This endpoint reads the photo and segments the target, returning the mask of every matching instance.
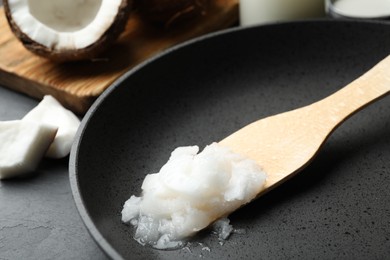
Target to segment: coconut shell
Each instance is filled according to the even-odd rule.
[[[134,3],[135,9],[137,9],[141,16],[150,21],[164,25],[167,27],[181,23],[195,18],[205,14],[210,0],[135,0]]]
[[[115,20],[108,28],[103,35],[92,44],[84,48],[77,49],[57,50],[48,47],[36,42],[23,32],[15,22],[11,14],[10,9],[8,4],[8,0],[3,0],[4,8],[7,20],[10,27],[15,36],[18,38],[25,48],[35,54],[57,62],[61,62],[83,60],[92,59],[105,50],[115,41],[124,30],[130,14],[131,13],[133,0],[123,0],[120,6]]]

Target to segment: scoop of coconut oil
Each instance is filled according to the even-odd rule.
[[[266,180],[266,175],[255,161],[234,153],[228,149],[214,143],[208,146],[199,154],[199,146],[178,147],[173,151],[168,161],[158,173],[148,174],[145,178],[142,185],[142,196],[138,197],[133,195],[125,202],[122,212],[122,221],[131,224],[136,227],[134,239],[143,245],[149,245],[158,249],[174,249],[184,246],[188,238],[217,220],[225,216],[254,199],[263,188]]]

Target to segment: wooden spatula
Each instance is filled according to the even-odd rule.
[[[222,140],[219,144],[230,148],[235,152],[246,156],[256,161],[268,175],[265,188],[259,196],[287,180],[308,165],[317,153],[330,134],[351,115],[390,92],[390,56],[388,56],[363,75],[342,89],[324,99],[307,106],[259,120],[246,126]]]

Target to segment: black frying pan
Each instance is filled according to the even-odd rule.
[[[187,248],[173,251],[161,251],[141,246],[132,239],[133,227],[122,224],[120,213],[124,202],[133,194],[139,195],[142,181],[146,174],[156,172],[167,160],[171,151],[178,146],[197,144],[201,146],[217,141],[254,120],[312,103],[334,92],[360,75],[390,53],[390,24],[376,22],[332,21],[314,21],[281,24],[233,30],[203,38],[170,51],[129,72],[100,97],[84,118],[71,154],[70,178],[76,204],[85,223],[94,238],[104,251],[112,258],[143,259],[214,259],[347,258],[352,259],[387,258],[390,254],[390,98],[385,98],[352,117],[333,134],[312,164],[291,180],[231,215],[231,222],[236,229],[242,229],[246,232],[233,234],[222,246],[215,236],[203,231]]]

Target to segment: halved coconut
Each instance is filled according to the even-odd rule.
[[[153,22],[161,23],[167,27],[174,24],[179,24],[186,21],[202,15],[205,15],[210,1],[208,0],[135,0],[134,3],[135,8],[137,8],[142,16]]]
[[[54,60],[62,61],[86,59],[95,57],[98,53],[107,48],[119,35],[123,31],[131,9],[132,0],[4,0],[4,7],[8,22],[13,32],[26,48],[34,53],[48,58]]]

